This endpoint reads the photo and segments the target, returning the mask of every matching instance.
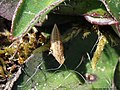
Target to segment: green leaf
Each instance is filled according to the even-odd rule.
[[[81,1],[83,0],[65,0],[65,3],[63,3],[59,5],[59,9],[57,10],[55,10],[55,12],[66,15],[76,15],[91,14],[95,14],[103,16],[106,14],[108,14],[104,6],[105,5],[100,2],[101,1],[95,0],[90,0],[92,1],[87,0]]]
[[[115,18],[120,22],[120,0],[115,1],[117,0],[104,0],[107,2],[103,4],[107,5],[106,6],[106,7],[109,11],[108,12],[112,14],[114,17]],[[104,1],[102,0],[101,0],[102,2]],[[108,4],[108,8],[107,6]]]
[[[104,4],[105,5],[107,10],[112,16],[117,22],[118,20],[118,23],[116,25],[112,26],[114,30],[120,38],[120,0],[101,0]]]
[[[13,17],[11,29],[12,35],[15,37],[19,37],[25,35],[38,20],[39,18],[42,25],[42,23],[45,19],[46,14],[52,9],[60,3],[64,1],[65,0],[20,0],[19,4],[18,4],[17,8]]]

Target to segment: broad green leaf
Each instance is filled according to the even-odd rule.
[[[120,0],[101,0],[104,4],[105,5],[107,10],[112,16],[117,22],[118,20],[118,23],[117,24],[113,26],[114,30],[120,38]]]
[[[44,20],[47,13],[56,6],[60,3],[64,1],[65,0],[20,0],[20,1],[16,10],[15,14],[13,18],[12,23],[11,31],[14,37],[19,37],[25,35],[38,20],[39,19],[40,19],[41,25]]]
[[[59,5],[59,6],[58,10],[56,10],[54,11],[60,14],[69,15],[76,15],[91,14],[95,14],[101,16],[99,15],[104,16],[106,13],[107,15],[107,12],[104,6],[100,1],[96,0],[90,0],[92,1],[87,0],[81,1],[83,0],[65,0],[65,2]]]
[[[109,11],[107,12],[111,13],[114,17],[115,18],[120,22],[120,0],[104,0],[107,2],[105,3],[104,4]],[[103,0],[100,1],[105,2]]]

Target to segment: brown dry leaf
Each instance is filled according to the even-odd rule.
[[[0,0],[0,16],[1,16],[9,20],[11,20],[14,13],[15,7],[16,9],[17,3],[20,1],[18,0]]]
[[[63,45],[61,40],[61,36],[59,31],[57,25],[55,24],[52,31],[51,36],[51,40],[50,41],[51,45],[50,49],[52,52],[52,54],[55,58],[60,64],[63,64],[65,60],[64,55]]]

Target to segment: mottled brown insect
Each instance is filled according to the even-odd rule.
[[[60,64],[63,64],[65,60],[64,55],[63,45],[61,40],[61,36],[59,31],[57,25],[55,24],[52,31],[51,36],[51,40],[50,41],[51,45],[50,49],[52,53],[52,54],[55,58]]]

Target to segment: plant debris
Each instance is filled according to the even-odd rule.
[[[18,73],[22,71],[20,71],[21,65],[23,65],[24,64],[26,59],[31,55],[32,51],[36,49],[38,47],[43,45],[46,41],[46,37],[43,36],[43,31],[42,33],[37,31],[37,28],[36,31],[34,26],[33,30],[32,30],[27,34],[23,37],[19,39],[17,39],[13,41],[9,40],[11,33],[9,31],[1,32],[0,33],[0,39],[2,39],[1,43],[4,43],[3,44],[3,45],[1,44],[0,46],[0,83],[6,83],[6,85],[2,86],[0,86],[0,87],[5,88],[9,87],[10,88],[11,88],[13,84],[21,73]],[[12,79],[16,78],[15,79],[15,80]],[[12,81],[12,85],[11,83]]]

